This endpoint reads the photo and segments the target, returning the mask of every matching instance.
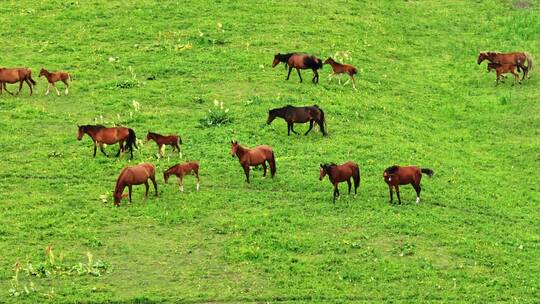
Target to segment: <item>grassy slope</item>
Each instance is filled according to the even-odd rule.
[[[20,300],[7,296],[15,259],[39,261],[47,243],[64,252],[71,263],[83,261],[86,250],[113,265],[113,272],[104,276],[32,279],[42,293],[54,288],[56,301],[93,300],[179,300],[208,301],[364,299],[369,300],[504,300],[531,301],[538,296],[538,198],[539,100],[537,72],[523,86],[493,85],[494,76],[475,63],[478,50],[527,50],[540,59],[540,22],[538,7],[515,10],[510,1],[445,1],[297,3],[282,2],[251,4],[225,1],[183,4],[142,1],[126,4],[49,1],[11,1],[0,8],[3,34],[0,38],[1,66],[32,66],[35,75],[41,66],[72,71],[74,82],[70,97],[42,96],[46,81],[39,79],[39,95],[29,97],[26,90],[20,97],[0,96],[1,179],[0,218],[0,302]],[[98,196],[111,192],[118,172],[129,161],[91,157],[91,140],[75,141],[76,125],[95,122],[130,125],[141,138],[147,130],[181,133],[184,140],[184,159],[199,159],[202,167],[202,192],[194,193],[194,179],[186,179],[186,193],[179,195],[176,185],[159,183],[161,197],[142,203],[142,188],[135,189],[134,204],[117,209],[100,201]],[[286,83],[282,65],[272,70],[270,63],[275,51],[307,51],[323,57],[350,50],[350,62],[360,68],[358,93],[326,80],[329,68],[325,66],[319,86],[310,85],[311,72],[303,72],[305,83],[298,84],[296,74]],[[287,137],[283,120],[263,128],[267,109],[288,104],[319,104],[327,113],[330,136],[322,139],[319,134]],[[403,206],[389,206],[387,189],[381,178],[382,169],[394,163],[432,167],[437,175],[423,181],[423,204],[416,205],[411,187],[402,188]],[[260,180],[261,171],[253,171],[254,183],[245,186],[240,166],[229,154],[232,137],[249,146],[264,143],[275,147],[279,171],[276,180]],[[357,198],[345,196],[333,207],[329,182],[318,182],[318,163],[352,159],[361,164],[363,181]],[[198,121],[213,105],[214,98],[225,102],[236,122],[220,128],[199,128]],[[153,161],[160,172],[179,161],[176,157],[155,161],[155,147],[147,144],[133,162]],[[113,89],[115,82],[131,79],[130,65],[143,85],[135,89]],[[133,111],[132,100],[141,102],[141,112]],[[217,23],[223,23],[224,34],[217,31]],[[34,293],[26,301],[43,299]],[[192,49],[178,50],[190,42]],[[49,157],[56,150],[62,157]]]

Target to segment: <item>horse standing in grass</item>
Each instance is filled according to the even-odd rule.
[[[154,140],[158,147],[158,158],[159,156],[163,157],[163,153],[165,146],[166,145],[170,145],[172,148],[174,153],[175,149],[179,154],[181,159],[182,155],[179,145],[183,143],[180,136],[174,134],[165,136],[156,133],[150,132],[148,132],[146,137],[146,141]]]
[[[350,79],[352,82],[353,89],[356,90],[355,81],[354,75],[356,75],[358,71],[354,66],[346,64],[342,64],[335,61],[333,58],[330,57],[324,61],[324,64],[330,64],[332,68],[333,72],[329,76],[330,81],[334,75],[345,74],[349,75]],[[338,77],[338,81],[341,85],[341,81]],[[347,81],[345,84],[349,83]]]
[[[289,136],[291,131],[296,134],[298,134],[293,128],[293,123],[305,123],[309,121],[310,127],[304,135],[306,135],[312,130],[314,123],[318,124],[323,135],[323,136],[327,135],[324,127],[325,123],[325,118],[323,110],[316,105],[312,106],[300,107],[296,107],[290,105],[280,108],[271,109],[268,115],[267,124],[271,124],[273,120],[277,117],[283,118],[287,122],[288,132]]]
[[[84,134],[88,134],[92,139],[94,144],[94,152],[93,156],[95,157],[98,144],[101,152],[107,157],[110,156],[103,150],[103,143],[108,145],[118,143],[119,145],[119,149],[115,157],[119,157],[120,153],[126,150],[126,146],[130,151],[131,155],[131,159],[133,159],[133,147],[138,148],[136,142],[136,136],[133,129],[122,127],[114,127],[108,128],[102,125],[83,125],[78,127],[78,134],[77,139],[81,140]]]
[[[36,82],[32,78],[31,73],[32,75],[31,69],[27,68],[0,68],[0,95],[2,92],[2,88],[7,92],[12,95],[14,94],[7,90],[6,83],[10,83],[11,84],[19,82],[19,89],[16,95],[18,95],[22,89],[23,82],[26,82],[30,90],[30,96],[33,92],[32,86],[36,86]]]
[[[47,91],[46,91],[45,95],[48,95],[50,90],[51,85],[53,86],[56,91],[58,96],[60,96],[60,91],[56,88],[55,83],[58,81],[62,81],[65,85],[66,86],[65,91],[65,95],[68,95],[69,91],[69,82],[71,82],[71,77],[69,73],[61,71],[57,72],[50,72],[43,68],[40,71],[39,77],[43,76],[47,79],[48,83]]]
[[[333,164],[320,164],[320,175],[319,180],[322,181],[325,176],[328,175],[330,182],[334,185],[333,200],[334,205],[335,204],[336,197],[340,196],[338,187],[339,183],[346,181],[348,185],[348,193],[351,194],[351,178],[354,182],[355,196],[357,193],[357,189],[360,183],[360,173],[359,166],[355,163],[350,161],[340,165]]]
[[[518,73],[523,69],[523,74],[522,81],[526,77],[530,79],[529,72],[533,67],[533,60],[531,55],[527,52],[513,52],[509,53],[487,52],[481,52],[478,57],[477,62],[479,65],[486,59],[492,63],[501,64],[513,64],[517,66]],[[527,62],[527,66],[525,66],[525,62]]]
[[[155,165],[148,163],[142,163],[135,166],[129,167],[124,168],[121,172],[117,180],[116,186],[113,195],[116,206],[120,206],[120,203],[123,196],[122,193],[126,186],[129,190],[129,202],[132,203],[132,186],[135,185],[145,184],[146,190],[144,198],[146,199],[148,195],[149,189],[148,178],[152,181],[155,191],[155,196],[158,196],[157,184],[155,178]]]
[[[250,166],[255,166],[262,165],[263,169],[263,177],[266,177],[267,169],[267,162],[270,167],[271,177],[274,178],[276,172],[276,168],[275,159],[274,153],[271,147],[266,145],[260,145],[256,147],[251,149],[240,146],[237,141],[231,141],[232,147],[231,151],[232,157],[237,156],[246,176],[246,182],[250,184],[249,177]]]
[[[292,69],[294,68],[296,69],[301,82],[303,81],[301,76],[300,69],[312,69],[314,76],[312,80],[314,84],[318,83],[319,79],[319,75],[317,70],[323,68],[323,63],[321,59],[314,56],[302,53],[293,53],[283,54],[279,53],[274,56],[272,67],[274,67],[282,62],[285,63],[285,68],[289,67],[288,68],[288,74],[286,80],[289,80]]]
[[[199,165],[196,161],[187,162],[182,164],[177,164],[170,168],[164,172],[164,180],[167,184],[169,179],[170,175],[175,175],[178,177],[179,191],[183,193],[183,177],[186,175],[193,174],[197,179],[196,191],[199,191],[200,185],[200,178],[198,173],[199,169]]]
[[[383,175],[385,181],[389,188],[390,196],[390,203],[393,203],[393,187],[395,188],[397,195],[399,204],[401,204],[400,196],[399,185],[404,185],[411,184],[415,190],[417,195],[416,203],[420,203],[420,196],[421,188],[420,184],[422,176],[422,174],[427,174],[431,178],[434,174],[433,170],[426,168],[420,168],[416,166],[405,166],[403,167],[396,165],[386,168]]]
[[[498,86],[500,81],[501,75],[502,75],[506,73],[510,73],[514,75],[514,83],[511,85],[515,85],[516,82],[519,82],[521,85],[521,81],[519,80],[519,76],[520,75],[515,72],[517,66],[514,64],[501,64],[497,63],[489,62],[487,66],[488,73],[493,70],[495,70],[497,75],[497,79],[496,80]]]

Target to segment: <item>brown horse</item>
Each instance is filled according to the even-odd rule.
[[[358,72],[356,68],[354,66],[346,64],[342,64],[335,61],[333,58],[330,57],[324,61],[324,64],[330,64],[332,68],[333,72],[329,76],[330,81],[333,75],[345,74],[349,75],[350,79],[352,82],[353,89],[356,90],[355,81],[354,75]],[[338,77],[338,81],[341,85],[341,81]],[[348,80],[347,82],[344,84],[347,84]]]
[[[2,92],[2,87],[7,92],[12,95],[14,94],[7,90],[6,83],[10,83],[11,84],[19,82],[19,89],[16,95],[18,95],[22,89],[23,82],[26,82],[29,87],[31,96],[33,92],[32,87],[36,85],[36,82],[32,79],[31,74],[31,69],[27,68],[0,68],[0,95]]]
[[[71,81],[71,77],[69,73],[61,71],[57,72],[50,72],[43,68],[40,70],[40,74],[39,77],[44,76],[47,78],[48,82],[48,86],[45,95],[49,95],[50,86],[52,85],[56,91],[58,96],[60,96],[60,93],[54,84],[58,81],[62,81],[65,85],[66,86],[65,91],[65,95],[68,95],[69,89],[69,82]]]
[[[286,80],[289,80],[292,69],[294,68],[296,69],[301,82],[303,81],[301,76],[300,69],[312,69],[314,76],[312,80],[314,84],[318,83],[319,79],[319,75],[317,70],[323,68],[323,64],[322,60],[314,56],[302,53],[293,53],[283,54],[279,53],[274,56],[272,67],[274,67],[281,62],[285,63],[285,68],[289,67],[288,74]]]
[[[89,135],[92,139],[94,144],[94,152],[93,156],[95,157],[98,144],[101,152],[106,156],[109,157],[105,152],[103,148],[103,143],[108,145],[112,144],[119,143],[119,149],[116,157],[120,156],[120,152],[126,151],[126,146],[130,151],[131,155],[131,159],[133,159],[133,147],[138,148],[136,142],[136,136],[133,129],[122,127],[114,127],[108,128],[102,125],[83,125],[78,127],[78,134],[77,139],[81,140],[85,133]]]
[[[399,203],[401,205],[399,185],[413,184],[412,185],[416,192],[417,196],[416,203],[420,203],[420,196],[421,188],[420,184],[422,176],[422,174],[427,174],[431,178],[434,174],[433,170],[426,168],[420,168],[416,166],[407,166],[403,167],[396,165],[386,168],[383,174],[384,179],[387,184],[389,188],[390,196],[390,203],[393,203],[393,191],[392,187],[394,187],[396,191]]]
[[[517,66],[514,64],[502,64],[490,62],[487,64],[488,73],[493,70],[495,70],[497,75],[497,79],[496,80],[498,86],[500,81],[501,75],[502,75],[506,73],[510,73],[514,75],[515,79],[513,84],[514,86],[516,82],[522,83],[519,79],[519,75],[515,71]]]
[[[522,81],[525,77],[529,78],[529,72],[533,67],[533,61],[532,57],[529,53],[525,52],[497,53],[499,52],[480,52],[479,57],[478,55],[477,63],[480,64],[486,59],[492,63],[503,64],[515,64],[519,73],[522,69],[524,74],[523,73]],[[527,66],[524,66],[525,62],[527,62]]]
[[[197,183],[196,188],[198,192],[200,188],[200,178],[198,172],[199,168],[199,164],[195,161],[190,161],[192,162],[188,162],[181,164],[177,164],[172,167],[168,169],[164,172],[164,180],[167,184],[170,175],[175,175],[178,177],[179,191],[183,193],[183,177],[186,175],[193,174],[197,179]]]
[[[152,181],[155,191],[155,196],[158,196],[157,184],[155,178],[155,165],[148,163],[142,163],[131,167],[127,167],[122,170],[117,180],[116,186],[113,195],[116,206],[119,206],[122,198],[123,197],[122,193],[126,186],[128,187],[129,191],[129,202],[132,203],[132,185],[137,185],[144,184],[146,188],[145,196],[145,200],[148,194],[149,189],[148,178]]]
[[[276,169],[274,153],[271,147],[266,145],[260,145],[256,147],[251,149],[240,146],[237,141],[231,141],[232,147],[231,153],[232,157],[237,156],[246,176],[246,182],[250,184],[249,177],[250,166],[255,166],[262,165],[263,169],[263,177],[266,177],[267,167],[266,163],[267,161],[270,167],[271,177],[274,178],[276,171]]]
[[[355,196],[357,193],[357,189],[360,183],[360,172],[359,168],[357,164],[351,161],[345,163],[340,165],[333,164],[320,164],[320,175],[319,180],[322,181],[325,176],[328,175],[330,182],[334,185],[333,202],[335,204],[336,197],[340,195],[338,187],[339,183],[346,181],[348,185],[348,193],[351,194],[351,178],[353,179],[354,183]]]
[[[150,132],[148,132],[146,137],[146,141],[154,140],[156,143],[158,147],[158,158],[159,156],[163,157],[163,153],[165,146],[165,145],[169,145],[173,147],[173,152],[176,150],[182,158],[182,154],[180,149],[179,144],[182,144],[182,140],[181,140],[180,136],[174,135],[175,134],[171,135],[164,136],[156,133]]]
[[[277,117],[283,118],[287,122],[288,132],[289,136],[291,131],[296,134],[298,134],[293,128],[293,123],[305,123],[309,121],[310,127],[304,135],[306,135],[312,130],[314,123],[318,124],[323,135],[323,136],[327,135],[324,127],[325,123],[325,118],[323,110],[316,105],[312,106],[300,107],[296,107],[290,105],[280,108],[271,109],[268,115],[267,124],[271,124],[273,120]]]

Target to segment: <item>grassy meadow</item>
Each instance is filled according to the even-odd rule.
[[[522,85],[511,86],[511,81],[495,86],[495,74],[475,62],[481,50],[527,51],[540,60],[540,2],[534,1],[150,1],[5,1],[1,4],[0,67],[30,66],[39,91],[31,97],[26,84],[19,96],[0,95],[0,303],[149,302],[219,303],[224,302],[504,302],[533,303],[540,298],[539,158],[540,140],[540,75],[537,69]],[[77,124],[97,124],[130,126],[142,140],[148,131],[182,136],[183,158],[166,149],[166,157],[157,160],[155,143],[142,144],[131,162],[126,154],[120,158],[94,157],[90,137],[77,141]],[[300,51],[351,63],[359,69],[357,90],[327,80],[331,67],[323,67],[318,85],[311,85],[312,71],[301,71],[305,82],[300,84],[294,70],[288,82],[283,65],[271,68],[274,53]],[[135,186],[132,205],[125,200],[120,208],[113,207],[111,194],[121,168],[145,161],[156,164],[160,197],[143,200],[144,186]],[[288,105],[318,105],[325,110],[329,135],[323,138],[317,128],[310,135],[288,135],[285,122],[279,119],[265,126],[268,109]],[[423,176],[422,204],[415,204],[412,186],[401,187],[402,205],[391,205],[382,171],[392,164],[425,166],[436,171],[432,179]],[[273,146],[277,159],[277,178],[262,179],[261,169],[251,170],[252,184],[247,184],[237,159],[231,157],[231,139],[250,147],[260,144]],[[360,165],[362,180],[357,197],[346,195],[346,184],[341,184],[341,199],[332,205],[332,187],[328,180],[318,181],[320,163],[354,161]],[[184,178],[185,193],[179,193],[175,178],[164,184],[161,173],[175,163],[197,159],[201,166],[201,191],[196,193],[193,176]],[[69,96],[44,95],[47,81],[38,77],[40,67],[71,72],[73,81]],[[232,123],[216,126],[202,124],[222,101]],[[308,124],[295,126],[297,132],[306,132]],[[113,155],[118,146],[105,148]]]

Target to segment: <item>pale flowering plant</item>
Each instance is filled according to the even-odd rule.
[[[231,123],[233,120],[229,113],[229,109],[225,107],[225,105],[223,101],[214,100],[214,107],[208,110],[207,115],[199,120],[202,127],[208,127],[224,125]]]

